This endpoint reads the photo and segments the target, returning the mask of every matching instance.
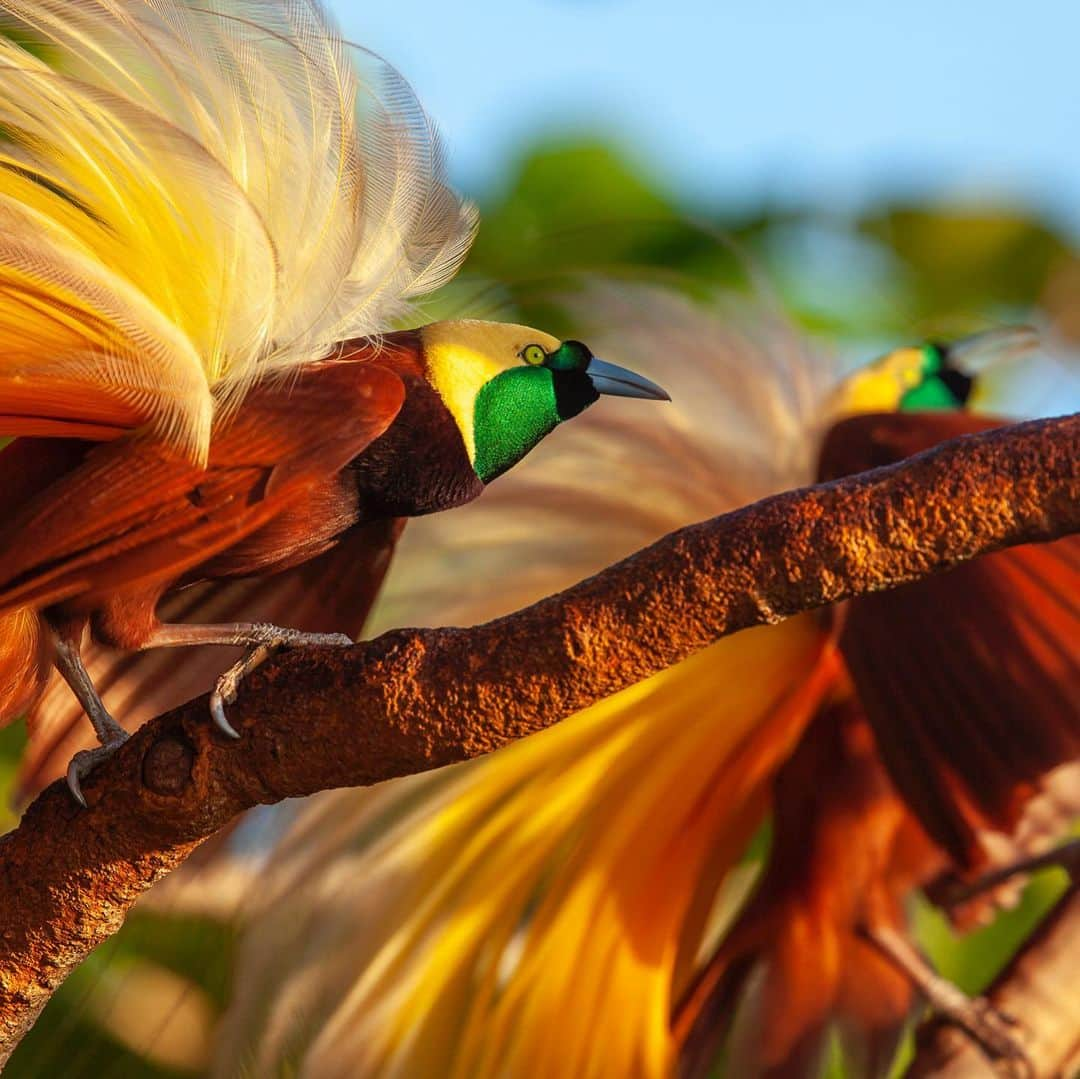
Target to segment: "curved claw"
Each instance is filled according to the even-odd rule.
[[[129,736],[126,732],[118,731],[116,737],[98,747],[77,752],[70,761],[66,773],[67,786],[73,797],[81,807],[88,808],[86,799],[81,789],[81,780],[91,773],[99,764],[108,759],[126,742]]]
[[[355,642],[344,633],[310,633],[282,628],[267,624],[257,624],[251,628],[251,645],[241,659],[220,675],[209,699],[209,709],[213,723],[223,734],[232,739],[238,739],[242,736],[230,723],[225,713],[225,703],[234,703],[242,680],[281,647],[304,645],[315,647],[351,647]]]
[[[224,708],[224,700],[222,694],[215,689],[210,695],[209,708],[213,724],[225,735],[230,738],[236,740],[240,739],[240,734],[231,724],[228,720]]]
[[[70,792],[77,803],[84,809],[88,808],[87,802],[81,790],[80,776],[76,764],[79,754],[76,754],[69,763],[66,773],[66,782]]]

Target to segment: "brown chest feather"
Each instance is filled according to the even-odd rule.
[[[365,515],[375,517],[418,516],[451,508],[470,501],[482,492],[483,484],[472,467],[458,427],[436,392],[422,377],[405,374],[406,396],[399,414],[388,430],[368,447],[351,465]]]
[[[20,491],[0,543],[0,612],[25,607],[77,618],[128,602],[151,610],[159,597],[174,587],[196,581],[276,573],[320,556],[363,522],[429,513],[468,501],[482,491],[454,421],[422,374],[415,340],[406,334],[375,346],[360,342],[342,357],[312,366],[291,382],[255,386],[237,415],[215,432],[208,466],[204,470],[136,437],[44,455],[47,467]],[[17,444],[3,454],[16,464],[30,448]]]

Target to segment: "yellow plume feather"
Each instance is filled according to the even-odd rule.
[[[728,928],[745,876],[730,871],[767,808],[774,772],[789,756],[805,725],[844,681],[831,637],[813,616],[725,639],[698,656],[487,759],[363,791],[336,792],[314,800],[260,876],[261,892],[235,972],[236,993],[219,1043],[215,1074],[296,1072],[321,1076],[664,1077],[676,1071],[672,1018]],[[587,575],[673,528],[812,479],[819,432],[837,405],[834,372],[784,321],[739,299],[708,310],[662,290],[595,284],[567,303],[601,354],[655,377],[672,390],[673,405],[648,415],[597,410],[573,423],[474,505],[412,526],[392,572],[381,623],[470,622],[497,616]]]
[[[309,1075],[665,1076],[673,1062],[669,1018],[708,934],[711,900],[764,812],[768,780],[828,685],[830,645],[810,617],[740,635],[547,731],[481,761],[371,791],[342,793],[316,801],[272,864],[269,893],[241,956],[238,994],[221,1042],[217,1073],[234,1074],[241,1061],[268,1074],[290,1059]],[[761,314],[739,327],[726,312],[704,312],[673,294],[594,286],[575,308],[606,355],[670,384],[675,405],[638,422],[610,410],[583,417],[476,504],[417,526],[400,556],[407,592],[392,582],[384,619],[455,621],[491,617],[585,575],[672,528],[805,480],[812,451],[806,438],[829,379],[782,320]]]
[[[385,330],[409,300],[451,277],[471,241],[475,215],[444,186],[439,147],[430,123],[399,76],[375,57],[362,56],[363,78],[345,59],[342,45],[312,0],[222,3],[167,0],[0,0],[0,25],[13,35],[0,41],[0,210],[5,228],[0,251],[0,346],[0,393],[0,416],[19,410],[26,385],[40,379],[70,400],[81,386],[125,427],[145,423],[192,455],[204,455],[215,402],[234,405],[253,378],[322,357],[341,339]],[[16,42],[29,39],[45,47],[45,61]]]

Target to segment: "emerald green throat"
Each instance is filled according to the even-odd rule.
[[[921,372],[923,377],[919,384],[902,396],[898,407],[903,411],[953,410],[962,408],[970,391],[971,379],[948,367],[938,346],[927,344],[922,349],[923,360]]]
[[[560,423],[576,416],[598,399],[599,393],[586,371],[591,355],[575,342],[568,342],[546,357],[545,363],[511,368],[501,373],[482,386],[475,401],[473,422],[475,449],[473,467],[479,478],[487,484],[517,463]]]
[[[512,467],[561,422],[551,370],[544,367],[523,367],[506,370],[482,387],[476,399],[474,409],[475,459],[472,465],[479,478],[486,484]]]

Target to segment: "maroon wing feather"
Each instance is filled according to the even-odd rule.
[[[272,575],[225,582],[209,582],[184,589],[163,600],[160,613],[164,621],[198,624],[241,621],[264,621],[312,632],[343,632],[358,638],[383,580],[404,521],[399,519],[378,521],[352,529],[337,546],[322,555],[286,571]],[[130,731],[147,720],[209,689],[216,678],[240,652],[220,647],[197,647],[125,653],[88,641],[83,654],[91,677],[113,715]],[[73,694],[55,674],[30,718],[34,736],[21,762],[16,801],[22,804],[63,772],[74,752],[93,745],[93,735]]]
[[[287,387],[264,385],[253,390],[238,415],[215,430],[207,469],[199,469],[159,445],[128,438],[94,447],[77,466],[30,498],[7,524],[0,540],[0,612],[20,607],[41,608],[54,603],[157,580],[175,580],[262,527],[308,491],[338,471],[388,428],[404,399],[404,385],[395,373],[377,364],[340,361],[313,365]]]
[[[1069,536],[1053,543],[1005,550],[905,587],[851,601],[843,612],[839,643],[893,779],[930,834],[963,866],[980,861],[975,834],[985,827],[1010,833],[1050,770],[1080,757],[1080,538]],[[821,453],[821,471],[825,479],[895,461],[950,437],[995,426],[1001,422],[960,413],[896,414],[851,418],[831,430]]]

